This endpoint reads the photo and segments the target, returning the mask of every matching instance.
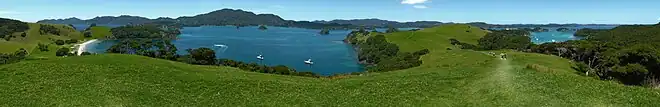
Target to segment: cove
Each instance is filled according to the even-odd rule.
[[[349,44],[346,44],[342,41],[351,30],[332,30],[329,35],[319,35],[320,30],[297,28],[275,27],[268,27],[268,30],[259,30],[254,26],[237,28],[233,26],[202,26],[200,27],[185,27],[181,30],[182,34],[172,43],[177,46],[179,54],[186,54],[186,49],[205,47],[215,50],[217,58],[231,59],[250,63],[254,62],[271,66],[280,65],[285,65],[295,69],[300,72],[310,71],[325,76],[336,74],[341,74],[364,71],[364,67],[358,63],[357,54]],[[86,51],[94,53],[102,53],[116,42],[111,40],[107,40],[89,45]],[[314,65],[308,65],[302,62],[310,58],[314,61]],[[262,62],[255,57],[260,54],[264,56],[264,60]]]

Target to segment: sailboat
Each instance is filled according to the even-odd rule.
[[[258,54],[257,59],[261,60],[265,60],[264,59],[263,55],[259,55]]]
[[[311,58],[305,61],[303,62],[306,64],[313,65],[314,63]]]

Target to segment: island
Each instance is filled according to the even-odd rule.
[[[561,27],[561,28],[556,29],[556,31],[561,32],[569,32],[572,30],[568,28]]]
[[[319,34],[324,35],[329,35],[330,33],[329,34],[330,30],[326,28],[327,29],[322,29],[319,33]]]
[[[266,25],[259,25],[258,29],[261,30],[267,30],[268,28],[267,29]]]

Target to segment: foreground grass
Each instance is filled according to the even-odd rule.
[[[456,38],[462,41],[474,43],[473,39],[478,37],[481,31],[459,32],[447,32],[464,29],[465,25],[453,25],[414,32],[401,32],[387,35],[389,41],[400,45],[404,51],[411,51],[423,48],[429,48],[431,53],[422,57],[424,62],[422,66],[404,70],[382,73],[374,73],[342,79],[321,79],[245,72],[235,68],[191,65],[175,62],[138,56],[113,54],[26,61],[0,66],[0,106],[238,106],[400,106],[652,106],[660,104],[660,91],[639,87],[624,86],[613,82],[602,81],[578,75],[571,69],[568,60],[546,55],[510,52],[510,60],[502,60],[479,52],[464,50],[445,50],[450,46],[447,38]],[[553,69],[545,72],[526,68],[530,64],[542,65]],[[403,40],[398,36],[409,36]],[[416,40],[414,45],[408,40]],[[422,36],[411,36],[407,34],[413,34]],[[472,36],[461,35],[475,34]]]

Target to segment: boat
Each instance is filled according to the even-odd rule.
[[[314,63],[311,58],[305,61],[303,62],[306,64],[313,65]]]
[[[261,60],[265,60],[264,59],[263,55],[259,55],[258,54],[257,59]]]

